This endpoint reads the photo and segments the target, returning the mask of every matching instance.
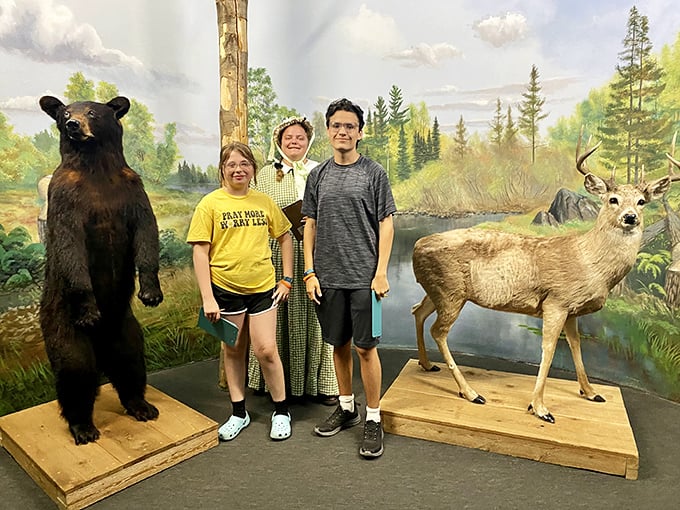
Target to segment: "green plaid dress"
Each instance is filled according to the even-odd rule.
[[[323,341],[313,302],[308,298],[302,276],[304,269],[303,243],[298,241],[293,236],[294,254],[294,271],[292,288],[287,302],[279,305],[277,317],[277,345],[284,369],[287,396],[298,397],[304,395],[338,395],[338,390],[333,361],[333,347]],[[280,207],[285,207],[299,199],[294,180],[293,171],[286,173],[280,182],[276,181],[276,168],[272,165],[267,165],[258,172],[256,189],[270,196]],[[257,390],[266,390],[259,363],[251,350],[249,354],[248,375],[248,387]],[[281,252],[278,242],[271,240],[272,260],[275,267],[277,282],[283,277]]]

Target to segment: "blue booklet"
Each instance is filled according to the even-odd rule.
[[[382,336],[382,301],[378,299],[375,291],[371,291],[372,313],[372,337],[378,337]]]
[[[200,308],[198,322],[198,326],[213,336],[217,337],[222,341],[231,346],[235,345],[238,336],[239,328],[232,322],[222,317],[219,321],[212,323],[205,315],[202,307]]]

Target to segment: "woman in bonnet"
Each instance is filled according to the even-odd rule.
[[[334,370],[332,346],[322,341],[321,330],[317,320],[313,302],[308,299],[302,278],[304,270],[303,244],[293,236],[294,252],[294,274],[289,300],[279,305],[277,323],[277,342],[284,368],[287,396],[293,400],[304,395],[315,401],[328,405],[337,405],[338,386]],[[274,129],[268,159],[273,162],[258,171],[256,188],[269,196],[282,208],[302,199],[308,174],[319,163],[306,157],[314,138],[314,132],[311,124],[305,117],[293,117],[285,120]],[[265,391],[265,385],[258,362],[251,350],[248,371],[248,386],[257,391]],[[281,253],[278,243],[272,242],[271,246],[277,281],[283,277]]]

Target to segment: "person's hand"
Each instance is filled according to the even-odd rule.
[[[219,306],[214,298],[211,300],[206,300],[203,304],[204,313],[207,319],[214,323],[221,319]]]
[[[314,301],[316,304],[320,304],[319,298],[322,296],[319,280],[316,276],[312,276],[305,281],[306,288],[306,292],[310,300]]]
[[[379,299],[385,298],[388,294],[390,289],[388,280],[386,275],[376,275],[371,283],[371,288],[376,294]]]
[[[275,289],[272,297],[275,305],[286,301],[289,297],[290,289],[282,280],[277,285]]]

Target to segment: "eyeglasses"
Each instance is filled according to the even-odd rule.
[[[344,123],[334,122],[329,125],[329,128],[333,131],[338,131],[342,128],[344,128],[347,132],[351,132],[355,130],[358,126],[357,124],[349,123]]]
[[[230,162],[225,164],[225,167],[231,170],[235,170],[238,167],[243,170],[248,170],[248,169],[252,168],[252,164],[248,161],[241,161],[240,163]]]

